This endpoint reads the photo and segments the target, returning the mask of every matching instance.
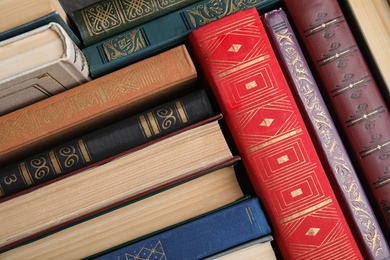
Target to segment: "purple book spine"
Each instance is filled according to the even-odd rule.
[[[277,54],[280,62],[295,98],[308,127],[330,181],[352,231],[362,253],[366,259],[387,259],[390,257],[389,248],[372,209],[341,139],[318,88],[315,79],[312,74],[285,13],[281,8],[267,13],[263,15],[263,21],[268,31],[270,39]]]

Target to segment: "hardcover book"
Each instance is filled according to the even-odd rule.
[[[220,169],[216,168],[206,170],[211,172],[178,184],[169,188],[138,200],[118,205],[113,209],[76,224],[17,247],[0,253],[0,258],[9,259],[27,259],[33,256],[38,259],[81,259],[115,247],[126,242],[146,236],[158,231],[172,226],[225,206],[242,198],[243,194],[237,179],[233,166],[227,166]]]
[[[281,1],[277,0],[247,0],[239,1],[229,0],[223,1],[203,0],[175,11],[131,29],[96,43],[85,48],[83,50],[91,66],[90,70],[92,77],[97,77],[113,71],[144,58],[150,56],[179,44],[183,44],[187,39],[190,32],[195,29],[220,18],[246,8],[256,7],[261,11],[270,10]]]
[[[73,140],[18,162],[0,170],[0,197],[6,197],[29,188],[56,178],[73,172],[83,168],[141,145],[172,132],[212,116],[213,112],[211,104],[204,89],[197,91],[131,117],[92,132]]]
[[[29,31],[48,24],[52,22],[60,25],[66,32],[75,44],[81,49],[81,41],[75,33],[67,23],[63,19],[57,11],[52,12],[47,14],[30,21],[8,30],[0,33],[0,41],[2,41]]]
[[[367,196],[371,198],[372,207],[377,210],[382,229],[385,235],[390,236],[390,155],[389,151],[390,145],[390,113],[384,100],[351,31],[346,19],[339,5],[337,0],[326,1],[316,0],[284,1],[300,36],[307,53],[320,80],[322,91],[334,114],[334,118],[338,123],[346,146],[349,150],[356,166],[360,171],[361,179],[366,187]],[[305,16],[300,15],[305,10]]]
[[[68,17],[60,1],[60,0],[0,0],[0,16],[2,19],[0,25],[0,33],[4,32],[32,21],[40,18],[52,12],[56,11],[67,24],[71,25],[70,19]]]
[[[161,104],[191,91],[195,86],[197,75],[195,68],[185,46],[182,45],[119,70],[100,78],[93,80],[54,96],[0,117],[0,164],[2,169],[7,165],[60,144],[98,128],[150,108],[150,104]]]
[[[77,219],[81,219],[88,215],[126,199],[136,198],[162,188],[186,178],[195,173],[222,163],[233,158],[219,125],[219,122],[215,120],[158,141],[134,152],[129,151],[102,164],[58,180],[25,194],[0,202],[0,209],[2,219],[0,226],[1,233],[0,240],[0,249],[14,245],[26,240],[31,237],[55,229],[64,224],[73,222]]]
[[[256,192],[269,216],[275,240],[284,258],[289,259],[363,259],[332,189],[282,71],[256,9],[242,11],[209,24],[192,32],[189,40],[196,60],[217,100],[231,134]]]
[[[277,260],[274,250],[271,244],[273,240],[272,235],[267,235],[249,242],[244,243],[227,250],[221,252],[210,257],[204,258],[203,260],[251,260],[255,259],[268,260]]]
[[[351,27],[353,33],[356,32],[356,37],[358,37],[358,43],[362,47],[363,55],[366,54],[366,60],[372,62],[368,64],[376,80],[378,85],[381,89],[385,100],[390,108],[390,73],[388,73],[390,70],[390,49],[389,45],[390,41],[390,6],[388,1],[382,0],[348,0],[339,3],[344,5],[344,10],[349,11],[347,17],[352,17],[347,21],[355,27]]]
[[[356,241],[365,259],[383,259],[390,258],[390,251],[383,233],[357,174],[342,141],[324,100],[321,94],[296,37],[285,13],[281,8],[264,14],[263,19],[275,51],[279,56],[279,61],[302,114],[321,160],[323,166],[326,170],[329,179],[333,188]]]
[[[199,1],[200,0],[171,0],[167,1],[155,0],[145,0],[141,1],[135,0],[102,0],[77,10],[72,13],[73,19],[85,46],[87,46],[130,29],[169,13]]]
[[[0,42],[0,67],[2,68],[0,72],[0,116],[65,91],[74,87],[82,84],[90,80],[89,73],[89,67],[84,55],[61,26],[56,23],[51,23]]]
[[[216,253],[260,237],[270,234],[271,230],[257,198],[250,198],[243,201],[178,226],[132,244],[123,247],[98,257],[93,258],[98,260],[117,259],[202,259]]]

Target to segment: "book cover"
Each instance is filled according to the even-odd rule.
[[[338,123],[340,131],[346,146],[349,150],[361,177],[361,181],[367,187],[366,191],[379,220],[383,231],[387,237],[390,233],[390,177],[389,173],[390,167],[390,113],[384,100],[351,31],[346,19],[337,1],[310,1],[301,0],[297,1],[285,1],[288,10],[295,25],[315,71],[318,75],[324,97],[329,104],[330,111],[334,114],[334,119]],[[304,9],[306,16],[300,15]]]
[[[47,14],[30,21],[18,26],[3,32],[0,32],[0,42],[7,39],[21,34],[32,30],[45,25],[51,23],[51,22],[59,24],[66,32],[75,44],[80,48],[82,47],[80,39],[78,37],[68,24],[62,18],[56,10],[52,12]]]
[[[146,197],[118,204],[113,208],[100,214],[95,214],[90,218],[35,240],[31,240],[25,244],[0,253],[0,258],[9,259],[27,259],[32,255],[39,259],[53,259],[57,258],[74,259],[81,259],[112,248],[116,246],[151,234],[158,231],[199,216],[228,205],[242,199],[244,195],[237,180],[235,171],[230,161],[230,166],[227,164],[212,168],[199,173],[184,182],[180,182],[175,185]]]
[[[217,100],[228,127],[257,194],[269,217],[273,230],[273,235],[284,259],[308,259],[312,258],[333,259],[363,259],[329,182],[277,59],[256,9],[249,9],[221,19],[191,32],[189,41],[195,58],[204,74]]]
[[[2,217],[0,224],[1,235],[0,240],[0,248],[20,242],[31,236],[79,219],[126,199],[135,198],[163,188],[188,177],[195,173],[222,163],[233,158],[219,125],[219,121],[214,120],[160,140],[134,152],[126,153],[112,160],[61,179],[27,193],[0,203],[0,210]]]
[[[0,42],[0,54],[2,58],[0,62],[2,69],[0,73],[0,116],[57,94],[90,81],[89,70],[89,66],[84,55],[62,27],[56,23],[50,23],[35,29]]]
[[[271,243],[273,239],[272,235],[266,235],[254,240],[239,245],[209,257],[204,258],[203,260],[250,260],[254,259],[271,260],[276,260],[277,258]]]
[[[169,13],[199,1],[200,0],[171,0],[167,1],[155,0],[150,0],[138,1],[134,0],[130,1],[122,0],[102,0],[77,10],[72,13],[73,19],[77,28],[80,33],[84,45],[87,46],[135,27]]]
[[[279,61],[302,114],[321,160],[333,188],[356,241],[365,259],[383,259],[390,258],[390,251],[383,233],[357,174],[342,141],[317,84],[303,53],[285,12],[281,8],[264,14],[263,19],[275,51],[280,57]]]
[[[213,116],[213,109],[205,91],[199,90],[192,93],[138,114],[87,134],[76,139],[65,143],[44,152],[35,155],[0,170],[0,197],[6,197],[26,189],[67,174],[110,157],[116,155],[160,137],[194,123]]]
[[[195,86],[197,75],[195,68],[185,46],[181,45],[160,54],[131,65],[100,78],[93,80],[54,96],[0,117],[0,163],[2,167],[62,143],[66,140],[70,140],[98,128],[150,108],[152,104],[161,104],[193,90]]]
[[[262,11],[269,10],[281,2],[278,0],[247,0],[239,1],[229,0],[225,1],[203,0],[185,7],[124,32],[108,38],[85,48],[83,50],[91,66],[90,70],[92,77],[97,77],[118,69],[144,58],[150,56],[179,44],[183,44],[186,40],[190,32],[195,29],[225,16],[246,8],[255,7]]]
[[[46,15],[55,11],[59,14],[64,21],[69,25],[71,25],[70,19],[68,17],[60,1],[58,0],[36,0],[32,1],[18,0],[2,0],[0,3],[0,17],[2,17],[0,25],[0,33],[10,30],[14,28],[30,22]]]
[[[257,198],[250,198],[243,201],[186,223],[184,223],[176,227],[129,245],[100,256],[93,258],[98,260],[115,259],[201,259],[235,246],[266,235],[270,234],[271,230]]]

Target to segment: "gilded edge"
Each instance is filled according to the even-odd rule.
[[[242,1],[226,0],[216,1],[210,0],[203,4],[199,4],[188,10],[186,10],[187,15],[188,15],[193,26],[195,28],[199,27],[238,11],[252,7],[257,4],[265,1],[263,0],[240,0]]]
[[[321,139],[324,148],[330,156],[328,158],[332,160],[333,172],[337,174],[342,184],[342,188],[349,199],[349,203],[352,208],[354,215],[359,222],[361,226],[365,228],[363,235],[369,246],[371,251],[377,256],[383,251],[381,238],[378,235],[378,230],[372,217],[367,210],[367,206],[364,200],[362,200],[362,192],[352,176],[351,168],[348,164],[341,149],[338,140],[334,137],[331,120],[325,110],[315,90],[315,81],[308,70],[306,70],[303,58],[297,50],[297,47],[287,27],[275,31],[279,45],[282,49],[285,60],[297,86],[299,91],[304,98],[304,104],[309,115]]]

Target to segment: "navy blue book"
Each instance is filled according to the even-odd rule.
[[[54,22],[59,24],[66,32],[77,46],[80,47],[82,46],[81,40],[78,37],[74,32],[58,13],[58,12],[54,11],[46,15],[34,20],[19,26],[3,32],[0,32],[0,41],[6,40],[7,39],[21,34],[32,30],[50,23],[50,22]]]
[[[250,198],[199,218],[193,220],[145,239],[100,256],[96,258],[102,260],[117,259],[201,259],[246,242],[262,237],[271,233],[270,228],[257,198]]]
[[[0,170],[0,198],[9,196],[67,174],[72,173],[85,167],[104,160],[108,158],[137,147],[190,125],[206,119],[214,115],[214,111],[206,93],[204,90],[199,90],[182,97],[171,101],[97,130],[48,150],[37,154],[1,169]]]
[[[193,30],[218,19],[238,11],[254,7],[261,13],[272,10],[280,4],[281,0],[243,0],[239,1],[231,0],[221,1],[207,0],[203,0],[173,12],[111,37],[82,49],[89,63],[91,76],[95,78],[126,66],[140,60],[151,56],[185,42],[189,35]]]

